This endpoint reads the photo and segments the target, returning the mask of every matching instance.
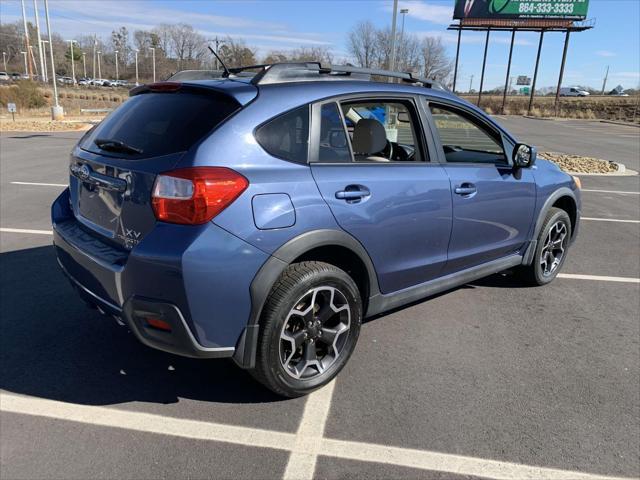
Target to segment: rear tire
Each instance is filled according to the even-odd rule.
[[[536,286],[546,285],[555,279],[562,267],[566,258],[572,233],[570,217],[565,210],[554,207],[549,210],[537,239],[537,245],[531,265],[520,267],[519,274],[521,278],[525,283]]]
[[[261,317],[256,364],[251,373],[255,378],[275,393],[290,398],[306,395],[330,382],[346,364],[354,349],[359,335],[362,313],[362,304],[358,288],[352,278],[344,271],[330,264],[313,261],[291,264],[281,275],[272,288]]]

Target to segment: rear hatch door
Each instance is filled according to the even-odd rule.
[[[157,174],[171,170],[186,152],[239,108],[240,104],[232,96],[208,88],[175,84],[158,84],[154,87],[141,89],[98,125],[84,136],[72,153],[70,165],[70,187],[72,208],[78,221],[97,235],[126,249],[132,249],[154,226],[156,221],[151,204],[151,193]]]

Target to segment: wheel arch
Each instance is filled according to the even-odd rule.
[[[361,294],[363,303],[363,317],[365,313],[369,298],[380,293],[374,265],[364,247],[353,237],[344,231],[334,230],[315,230],[300,235],[290,240],[276,250],[260,269],[250,285],[251,311],[247,326],[243,332],[236,346],[234,359],[238,365],[244,368],[254,368],[260,320],[263,308],[273,285],[282,273],[289,265],[298,261],[311,260],[324,261],[348,272],[357,284]]]
[[[537,245],[537,239],[544,224],[544,221],[550,209],[554,207],[560,208],[566,211],[570,217],[571,223],[572,241],[577,233],[577,226],[579,218],[578,205],[578,201],[574,192],[567,187],[561,187],[548,196],[540,210],[537,217],[531,240],[523,259],[523,265],[530,265],[533,259]]]

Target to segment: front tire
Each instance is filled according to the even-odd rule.
[[[566,211],[553,206],[549,211],[537,239],[536,251],[531,265],[521,267],[520,273],[522,278],[526,283],[537,286],[545,285],[554,280],[565,262],[572,233],[570,218]]]
[[[308,394],[331,381],[345,365],[354,350],[359,334],[362,317],[362,303],[357,285],[346,272],[330,264],[313,261],[291,264],[275,283],[268,298],[261,318],[256,365],[251,372],[254,377],[275,393],[287,397],[296,397]]]

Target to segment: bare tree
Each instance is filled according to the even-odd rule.
[[[289,57],[290,61],[299,62],[320,62],[326,64],[331,64],[333,60],[333,55],[328,47],[301,47],[292,51]]]
[[[235,67],[253,65],[257,63],[255,55],[255,50],[247,46],[244,40],[233,39],[230,37],[227,38],[221,47],[219,53],[226,65]]]
[[[422,56],[422,74],[427,78],[441,81],[445,81],[450,75],[453,68],[453,63],[451,59],[447,54],[446,50],[440,37],[425,37],[422,42],[421,50]]]
[[[378,65],[377,63],[379,60],[377,51],[379,46],[378,39],[378,33],[375,26],[369,21],[359,23],[350,31],[348,39],[348,49],[350,53],[355,59],[358,65],[365,68],[371,68]]]

